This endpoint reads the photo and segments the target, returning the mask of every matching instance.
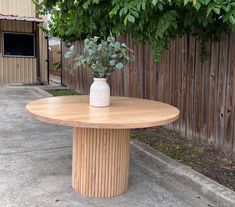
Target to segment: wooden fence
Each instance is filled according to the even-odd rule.
[[[174,105],[180,109],[181,115],[178,121],[168,126],[183,135],[205,144],[210,144],[229,152],[235,152],[235,46],[235,34],[231,34],[222,38],[220,42],[212,43],[208,44],[207,49],[210,55],[207,61],[202,65],[199,60],[199,44],[195,37],[188,36],[178,39],[170,44],[170,49],[162,55],[160,63],[156,65],[151,56],[151,48],[147,45],[137,45],[127,36],[120,39],[135,51],[136,61],[127,65],[124,70],[117,71],[110,77],[111,94],[116,95],[136,97],[151,99],[165,102]],[[80,92],[88,94],[92,80],[88,70],[84,68],[77,70],[71,70],[73,63],[73,59],[63,59],[63,83]],[[75,42],[76,50],[80,52],[84,49],[82,42]],[[67,49],[63,48],[63,53]]]
[[[59,76],[61,75],[61,49],[61,45],[52,45],[50,46],[49,55],[49,70],[50,74],[56,75]]]

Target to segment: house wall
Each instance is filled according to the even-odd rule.
[[[1,44],[0,51],[0,84],[10,84],[17,83],[30,84],[35,83],[37,82],[36,77],[36,58],[13,57],[4,57],[2,51],[3,53],[2,42],[2,31],[15,32],[25,32],[32,33],[33,31],[32,22],[20,21],[11,21],[3,20],[5,21],[0,21],[0,46]]]
[[[0,0],[0,14],[15,15],[20,16],[35,17],[35,7],[31,0]]]
[[[36,72],[37,64],[37,58],[23,58],[19,57],[15,58],[7,58],[2,56],[2,40],[1,35],[2,37],[2,31],[27,32],[33,32],[33,24],[35,24],[31,22],[19,21],[9,21],[3,20],[5,21],[0,21],[0,84],[19,83],[30,84],[37,83],[37,76]],[[36,17],[35,6],[31,0],[0,0],[0,14],[9,15],[23,16],[32,17]],[[40,78],[39,83],[48,83],[47,59],[47,40],[45,35],[40,28],[39,35],[39,56]],[[42,18],[46,21],[46,16],[39,16]],[[43,0],[39,0],[40,3]]]

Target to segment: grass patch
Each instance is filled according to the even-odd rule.
[[[172,158],[182,163],[207,176],[225,186],[235,191],[235,158],[233,155],[225,153],[210,146],[206,146],[189,139],[181,136],[177,133],[171,130],[168,130],[161,127],[156,128],[142,129],[133,130],[131,136],[158,150]]]
[[[70,90],[66,89],[61,89],[63,90],[59,89],[56,89],[58,90],[51,90],[46,92],[48,92],[54,96],[66,96],[77,95],[81,95],[75,91]]]

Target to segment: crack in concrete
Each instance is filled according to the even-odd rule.
[[[15,152],[5,153],[1,154],[0,152],[0,156],[11,155],[22,154],[27,153],[38,152],[42,151],[55,150],[59,149],[72,148],[72,146],[65,146],[61,147],[49,148],[44,149],[34,150],[25,151],[21,152]]]

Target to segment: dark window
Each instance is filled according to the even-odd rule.
[[[14,33],[3,33],[4,47],[4,53],[2,53],[6,56],[27,56],[34,57],[35,55],[35,43],[34,38],[36,37],[32,34]]]

